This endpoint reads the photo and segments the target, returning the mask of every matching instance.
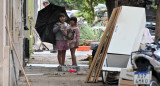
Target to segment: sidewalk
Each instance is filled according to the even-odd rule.
[[[88,61],[81,61],[79,60],[83,59],[87,58],[87,54],[91,54],[91,51],[83,52],[85,51],[78,51],[76,52],[77,60],[78,65],[80,65],[80,71],[79,71],[76,73],[62,72],[58,72],[56,67],[58,64],[57,57],[57,53],[50,53],[49,51],[46,51],[42,52],[36,52],[31,56],[30,61],[30,65],[29,64],[26,68],[25,66],[25,71],[29,80],[29,81],[31,84],[31,86],[105,86],[102,82],[94,83],[85,83],[85,80],[89,71],[88,65]],[[69,49],[66,54],[66,63],[67,65],[71,65],[72,63]],[[27,86],[25,82],[24,76],[22,75],[21,74],[19,81],[19,86]],[[35,64],[40,64],[38,65],[33,65]],[[30,66],[31,64],[33,66]]]

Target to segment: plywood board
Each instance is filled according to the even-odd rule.
[[[120,80],[120,86],[135,86],[133,81],[125,80]]]
[[[122,6],[122,10],[119,16],[119,18],[116,24],[116,25],[111,42],[109,48],[108,53],[125,54],[130,55],[132,51],[137,51],[139,48],[140,44],[143,34],[145,28],[146,18],[145,13],[145,9],[143,8],[134,7]]]

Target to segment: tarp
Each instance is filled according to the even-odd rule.
[[[53,25],[57,22],[58,22],[58,17],[60,13],[64,13],[67,17],[68,20],[69,18],[66,12],[65,7],[58,6],[53,4],[51,4],[49,5],[43,9],[38,12],[37,20],[36,22],[35,29],[36,29],[38,33],[41,38],[42,41],[45,42],[51,43],[54,44],[56,43],[55,39],[55,35],[52,30],[53,29]]]
[[[148,28],[147,27],[144,31],[142,39],[141,44],[152,43],[154,42]]]

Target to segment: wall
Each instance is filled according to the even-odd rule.
[[[0,15],[0,34],[0,86],[17,86],[16,83],[16,79],[18,79],[19,75],[20,68],[19,65],[17,58],[14,52],[12,57],[11,49],[9,45],[8,35],[6,31],[6,28],[9,28],[10,32],[13,42],[14,48],[15,46],[16,51],[21,63],[23,63],[23,47],[24,29],[23,12],[23,0],[1,0],[0,7],[1,8],[0,11],[1,12]]]
[[[23,64],[23,55],[24,57],[23,48],[23,39],[26,38],[30,38],[31,42],[29,43],[32,45],[33,43],[33,38],[31,28],[35,28],[34,27],[36,21],[38,5],[38,1],[37,0],[1,0],[0,7],[0,21],[0,43],[0,86],[17,86],[16,81],[19,77],[19,73],[21,70],[20,65],[18,61],[17,57],[14,51],[13,50],[13,55],[11,52],[11,48],[9,45],[9,40],[8,35],[6,31],[6,25],[8,29],[9,27],[9,29],[13,43],[13,44],[15,48],[21,64]],[[24,25],[27,25],[30,30],[24,30]],[[32,46],[31,45],[30,47],[32,50]],[[23,2],[25,1],[25,3]],[[30,33],[31,31],[31,35]],[[7,24],[6,23],[7,21]],[[7,25],[8,24],[8,27]]]
[[[3,86],[3,66],[4,52],[5,40],[4,35],[5,37],[5,18],[4,20],[5,16],[5,0],[1,0],[0,7],[1,8],[0,11],[1,12],[3,13],[0,13],[0,18],[1,22],[0,20],[0,27],[1,25],[0,30],[0,86]]]

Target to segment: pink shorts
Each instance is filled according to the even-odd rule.
[[[68,44],[66,40],[59,40],[57,41],[56,42],[56,49],[59,50],[68,50]]]

